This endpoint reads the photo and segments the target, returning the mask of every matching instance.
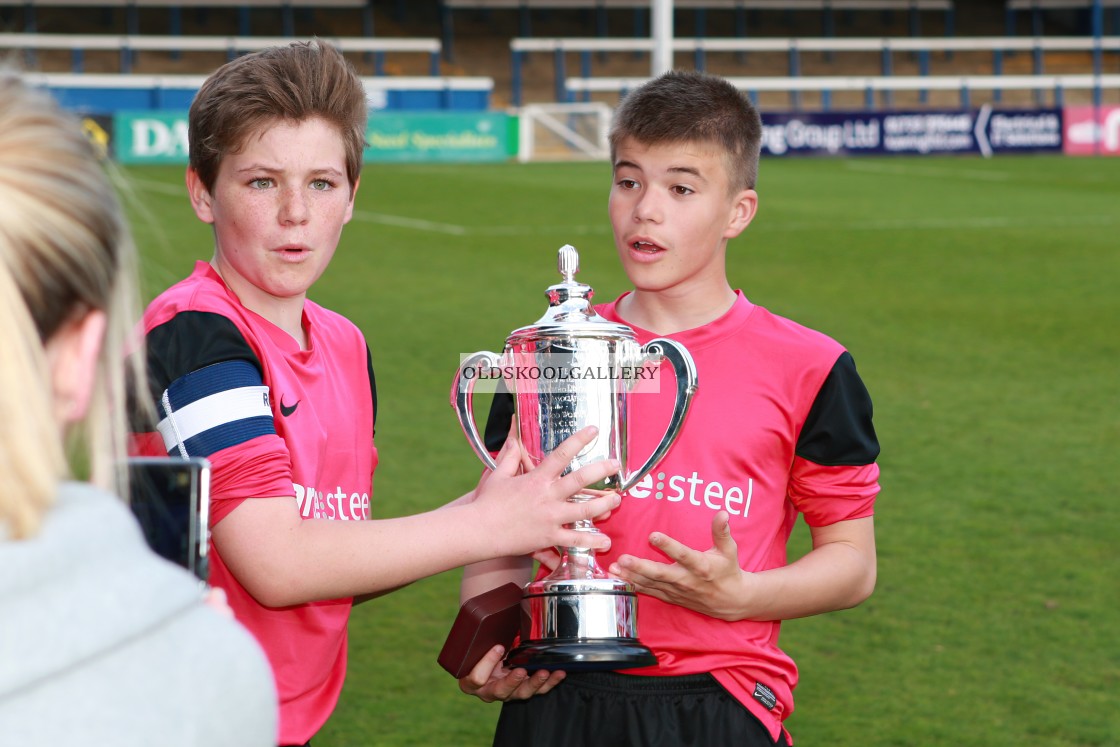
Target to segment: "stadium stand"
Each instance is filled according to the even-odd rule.
[[[68,50],[71,55],[71,73],[84,72],[84,60],[86,51],[110,51],[120,54],[120,73],[132,73],[135,54],[142,51],[208,52],[222,52],[228,60],[244,53],[291,41],[295,37],[236,36],[230,37],[193,35],[189,36],[136,35],[0,33],[0,50],[22,50],[29,52],[48,50]],[[372,58],[374,75],[384,75],[386,55],[392,53],[423,55],[428,61],[428,75],[440,76],[440,43],[438,39],[407,38],[321,37],[346,53],[359,53]]]
[[[835,13],[857,11],[887,13],[900,10],[908,13],[911,36],[920,35],[920,18],[923,11],[935,11],[944,14],[945,34],[952,35],[954,23],[954,0],[674,0],[675,9],[693,13],[694,34],[699,37],[707,36],[709,11],[731,11],[734,17],[735,37],[746,37],[748,12],[765,10],[780,11],[788,16],[796,12],[811,14],[819,19],[825,36],[835,36]],[[608,37],[608,10],[628,9],[633,12],[634,36],[648,36],[649,0],[441,0],[442,37],[445,59],[453,60],[454,28],[454,11],[459,10],[491,11],[496,10],[517,11],[519,37],[531,36],[533,11],[571,10],[576,9],[594,12],[594,27],[600,37]]]
[[[124,11],[126,32],[132,35],[140,34],[140,9],[157,8],[166,10],[170,33],[177,36],[183,32],[182,10],[191,9],[203,11],[223,8],[234,9],[238,16],[238,33],[244,37],[251,33],[251,10],[255,8],[279,12],[282,34],[289,37],[295,33],[295,15],[297,11],[335,11],[343,9],[357,10],[361,14],[363,35],[370,36],[374,34],[372,3],[368,0],[0,0],[0,6],[22,8],[24,15],[24,31],[34,34],[38,29],[40,12],[45,9],[56,8],[89,15],[94,8],[106,13],[117,9]]]
[[[1031,33],[1036,36],[1043,35],[1045,26],[1044,19],[1046,11],[1072,11],[1087,15],[1094,6],[1093,0],[1006,0],[1006,34],[1014,35],[1018,27],[1018,16],[1021,12],[1029,14]],[[1111,18],[1111,31],[1114,35],[1120,33],[1120,0],[1099,0],[1099,7],[1103,10],[1108,8]]]
[[[33,84],[48,89],[67,107],[79,111],[103,112],[107,111],[186,110],[206,75],[181,75],[37,73],[29,73],[24,77]],[[377,108],[419,111],[459,110],[480,111],[487,109],[493,85],[490,78],[470,76],[433,77],[393,76],[367,76],[361,78],[368,97]]]
[[[930,91],[949,92],[958,96],[960,106],[966,109],[981,103],[974,98],[974,92],[987,91],[995,101],[994,93],[998,91],[1034,91],[1040,105],[1063,106],[1069,91],[1099,91],[1103,88],[1120,89],[1120,74],[1105,75],[1063,75],[988,76],[978,75],[950,76],[856,76],[728,78],[737,88],[747,92],[757,103],[760,93],[775,93],[790,97],[787,104],[795,109],[801,109],[800,92],[819,92],[822,109],[830,109],[833,94],[839,92],[858,92],[864,96],[863,107],[872,109],[879,105],[876,94],[884,94],[884,104],[889,107],[892,101],[886,96],[898,91],[917,91],[927,96]],[[566,85],[571,92],[595,92],[621,95],[643,83],[647,78],[600,78],[567,78]]]
[[[822,35],[822,12],[751,9],[749,37],[732,35],[738,13],[734,8],[709,9],[703,24],[685,3],[700,0],[675,0],[676,66],[703,69],[732,78],[773,78],[756,89],[763,105],[864,106],[871,90],[879,101],[895,106],[990,100],[1012,104],[1064,96],[1088,99],[1101,89],[1106,102],[1120,95],[1107,76],[1120,72],[1120,59],[1113,36],[1088,35],[1083,15],[1068,8],[1040,9],[1038,22],[1019,11],[1012,34],[1007,29],[1008,0],[972,0],[955,4],[955,25],[950,36],[937,24],[916,36],[908,13],[840,11],[839,0],[831,3],[836,13],[835,35]],[[639,0],[599,0],[599,5],[567,8],[533,9],[538,36],[520,37],[517,13],[460,9],[454,26],[455,62],[447,61],[442,39],[439,53],[433,54],[447,0],[369,0],[376,36],[364,37],[353,8],[317,8],[313,17],[301,14],[302,0],[288,0],[299,37],[317,35],[344,46],[363,59],[359,70],[380,76],[481,77],[493,79],[491,106],[542,104],[575,99],[613,102],[616,98],[592,78],[640,78],[650,74],[650,39],[627,34]],[[238,52],[283,39],[279,0],[252,0],[273,6],[253,6],[256,36],[237,35],[239,10],[231,0],[223,7],[184,6],[182,35],[121,33],[118,23],[125,0],[112,0],[98,13],[38,4],[41,34],[0,35],[0,48],[28,55],[33,70],[45,73],[119,73],[156,75],[205,74]],[[10,31],[25,26],[24,0],[0,0],[0,27]],[[136,6],[144,28],[166,28],[166,8]],[[589,34],[590,22],[602,11],[623,38]],[[389,50],[391,44],[414,40],[424,51],[406,53]],[[825,77],[853,79],[829,89]],[[1084,88],[1086,79],[1061,76],[1099,76]],[[788,86],[786,93],[767,90],[779,84]],[[1036,76],[1034,83],[1015,79],[1020,76]]]
[[[1000,102],[1003,89],[1034,90],[1040,101],[1044,91],[1052,91],[1059,100],[1063,89],[1092,90],[1094,101],[1101,102],[1105,87],[1116,87],[1115,79],[1102,77],[1104,54],[1120,52],[1120,37],[1015,37],[919,38],[770,38],[766,39],[676,38],[673,51],[692,55],[692,68],[705,71],[709,54],[728,53],[778,53],[789,61],[785,76],[756,77],[742,87],[754,91],[788,90],[795,108],[800,105],[799,91],[821,91],[821,107],[830,108],[832,90],[866,90],[868,107],[873,105],[873,92],[882,92],[883,104],[890,106],[894,90],[916,90],[919,104],[928,103],[930,90],[957,90],[965,103],[973,89],[991,90],[993,102]],[[592,77],[593,53],[651,52],[651,39],[552,38],[516,38],[510,41],[513,63],[511,90],[514,105],[521,103],[521,71],[530,53],[547,53],[553,61],[555,95],[556,101],[572,101],[579,92],[583,101],[589,101],[591,91],[623,91],[634,86],[635,78],[616,78],[609,84]],[[868,53],[878,54],[881,68],[876,72],[868,65],[859,76],[822,76],[802,79],[802,55],[813,52]],[[931,60],[935,52],[986,52],[990,54],[990,75],[977,75],[981,62],[973,64],[965,77],[945,65],[954,74],[931,76]],[[1047,52],[1078,52],[1092,56],[1092,68],[1082,75],[1063,77],[1046,76],[1045,61]],[[1029,74],[1003,78],[1005,54],[1030,51],[1033,62]],[[918,62],[917,76],[893,77],[899,53],[916,53]],[[580,76],[568,78],[566,61],[571,54],[579,56]]]

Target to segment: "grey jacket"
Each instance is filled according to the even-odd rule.
[[[191,575],[149,552],[136,522],[121,500],[83,484],[66,482],[38,534],[21,542],[0,538],[0,743],[31,747],[54,745],[253,747],[275,746],[277,709],[273,679],[266,658],[248,631],[204,604],[198,582]]]

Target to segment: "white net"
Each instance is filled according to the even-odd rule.
[[[602,102],[560,104],[538,104],[528,105],[520,109],[519,158],[520,162],[541,161],[601,160],[609,157],[607,136],[613,109]]]

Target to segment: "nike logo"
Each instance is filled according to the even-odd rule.
[[[280,412],[283,417],[289,417],[294,413],[300,402],[300,400],[290,406],[286,406],[283,401],[283,398],[281,398],[280,405]]]

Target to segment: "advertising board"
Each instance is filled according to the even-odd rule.
[[[500,161],[508,159],[515,149],[511,149],[509,114],[492,113],[438,113],[404,114],[380,113],[371,115],[367,131],[367,146],[365,156],[366,162],[459,162]]]
[[[507,160],[516,149],[515,132],[508,114],[490,112],[468,113],[371,113],[367,128],[365,162],[482,162]],[[145,111],[141,112],[120,112],[113,117],[113,155],[121,164],[186,164],[188,159],[188,112]]]
[[[763,153],[774,156],[797,155],[913,155],[967,153],[988,156],[1000,153],[1062,152],[1062,109],[1011,110],[985,106],[978,110],[945,110],[818,112],[763,112]]]
[[[1065,108],[1064,153],[1071,155],[1105,155],[1116,156],[1120,155],[1120,106],[1070,106]]]

